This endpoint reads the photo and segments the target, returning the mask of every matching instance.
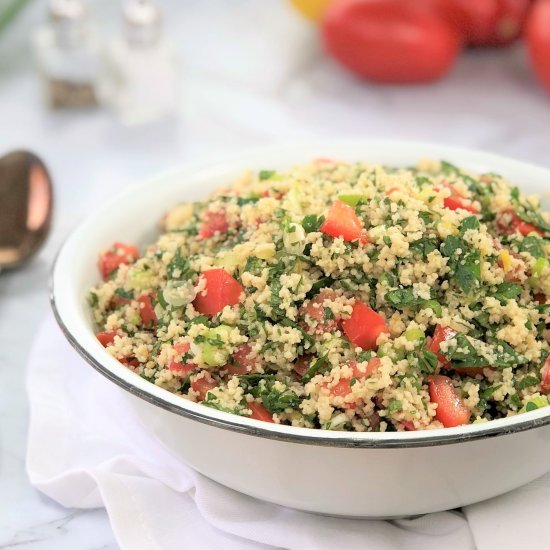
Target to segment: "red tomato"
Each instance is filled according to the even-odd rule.
[[[198,393],[198,400],[203,401],[210,390],[218,386],[218,384],[214,378],[208,373],[201,373],[202,375],[198,378],[194,378],[191,382],[191,389]]]
[[[263,404],[254,401],[247,404],[247,408],[252,411],[250,418],[266,422],[274,422],[271,413],[265,408]]]
[[[339,397],[345,397],[352,392],[351,379],[347,378],[341,378],[335,385],[328,388],[332,396]],[[352,405],[351,403],[345,405]],[[327,387],[327,385],[324,386]]]
[[[463,209],[472,213],[475,214],[479,213],[479,209],[475,208],[471,201],[457,196],[451,196],[444,199],[444,206],[452,210]]]
[[[128,367],[132,367],[135,368],[139,366],[140,364],[138,360],[133,356],[127,356],[119,359],[119,362]]]
[[[458,333],[449,327],[445,327],[438,324],[435,329],[434,334],[430,343],[427,347],[428,350],[437,355],[438,360],[441,364],[445,366],[449,364],[449,360],[440,352],[440,344],[449,340],[453,338],[456,334]]]
[[[389,332],[388,327],[383,317],[361,301],[357,300],[354,305],[350,318],[343,320],[341,323],[342,328],[348,339],[354,344],[366,350],[372,350],[376,348],[376,342],[381,333]]]
[[[470,416],[470,411],[458,394],[449,377],[440,375],[435,375],[428,378],[430,398],[432,402],[437,404],[436,417],[445,427],[454,427],[468,423]]]
[[[362,223],[355,213],[355,209],[339,200],[336,200],[329,209],[325,221],[320,227],[320,231],[332,237],[340,237],[347,241],[351,241],[360,240],[363,244],[368,243]]]
[[[257,354],[253,352],[249,344],[241,344],[233,354],[233,363],[227,364],[225,367],[229,374],[236,375],[250,374],[257,371],[260,364],[260,360]]]
[[[403,427],[406,431],[415,431],[416,429],[413,422],[411,421],[404,420],[400,420],[399,422]]]
[[[546,360],[542,368],[540,373],[541,377],[541,391],[546,394],[550,393],[550,355]]]
[[[190,344],[186,342],[182,342],[184,343],[177,343],[173,345],[174,349],[178,355],[182,355],[186,353],[190,350]]]
[[[539,0],[534,6],[529,16],[526,26],[526,34],[528,49],[533,67],[538,78],[545,88],[550,92],[550,0]]]
[[[169,365],[168,369],[179,374],[187,375],[198,368],[197,364],[189,363],[183,364],[181,359],[173,358]],[[176,353],[180,356],[188,352],[191,346],[187,343],[178,343],[173,346]]]
[[[351,382],[352,378],[365,378],[371,376],[379,367],[381,363],[379,358],[372,358],[369,362],[365,370],[365,371],[360,370],[356,362],[351,360],[348,365],[352,370],[352,377],[348,378],[343,377],[333,386],[329,387],[328,383],[324,383],[324,387],[328,388],[330,393],[332,396],[345,397],[352,392],[352,387]],[[356,402],[348,402],[344,404],[344,408],[352,408],[356,406]]]
[[[96,334],[96,337],[101,344],[105,347],[113,343],[114,339],[118,332],[114,331],[104,331]]]
[[[524,236],[535,233],[543,237],[543,232],[538,227],[522,220],[513,210],[509,209],[501,212],[497,220],[497,226],[502,233],[506,235],[511,235],[517,231]]]
[[[120,306],[127,305],[131,303],[131,300],[115,294],[111,299],[110,302],[110,307],[115,308]]]
[[[139,313],[141,318],[142,324],[146,327],[155,327],[157,324],[157,317],[154,310],[150,295],[144,294],[139,296],[137,300],[139,308]]]
[[[305,331],[311,334],[322,334],[326,332],[332,332],[337,329],[338,321],[336,318],[328,319],[323,305],[325,301],[332,301],[337,297],[337,293],[333,290],[329,289],[323,289],[306,304],[300,306],[300,314],[304,317],[308,316],[308,320],[315,321],[310,325],[306,320],[302,325]]]
[[[243,291],[242,287],[228,272],[221,268],[204,271],[201,276],[206,280],[206,289],[198,293],[193,303],[194,307],[199,313],[213,316],[220,312],[226,305],[234,305],[238,303],[240,296]]]
[[[463,209],[475,214],[479,213],[479,210],[473,205],[472,201],[467,198],[456,190],[453,186],[445,182],[442,184],[451,191],[451,196],[444,199],[444,207],[452,210]]]
[[[183,375],[189,374],[198,368],[197,364],[188,363],[184,364],[174,359],[170,363],[168,367],[170,371]]]
[[[428,3],[406,0],[343,0],[329,4],[321,27],[325,46],[329,53],[354,73],[374,81],[392,83],[410,83],[431,81],[440,77],[450,69],[461,48],[461,40],[455,29]]]
[[[109,249],[101,253],[98,262],[98,267],[103,279],[107,280],[112,273],[117,270],[120,265],[132,263],[138,259],[139,255],[138,249],[134,246],[118,242],[115,242]]]
[[[225,212],[215,212],[206,210],[208,211],[203,212],[201,223],[198,236],[199,239],[211,238],[216,234],[222,234],[227,232],[229,226],[227,220]]]
[[[520,36],[530,5],[530,0],[442,0],[448,3],[459,12],[459,25],[467,43],[476,46],[501,46],[511,43]]]

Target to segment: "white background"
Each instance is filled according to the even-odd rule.
[[[0,274],[0,549],[100,549],[117,548],[104,511],[67,511],[30,488],[23,468],[28,417],[24,382],[26,358],[34,335],[48,308],[46,277],[59,244],[81,218],[117,190],[198,157],[213,157],[246,147],[309,138],[383,138],[412,139],[479,148],[550,166],[550,97],[535,83],[522,45],[505,50],[466,52],[446,80],[427,86],[387,87],[359,82],[324,56],[315,27],[299,18],[283,0],[166,0],[159,2],[166,16],[166,27],[180,55],[184,87],[178,119],[140,128],[122,128],[108,112],[50,113],[43,106],[29,42],[32,31],[44,15],[45,1],[36,0],[0,39],[0,154],[21,147],[32,149],[45,159],[53,175],[56,192],[56,207],[53,232],[44,250],[28,265],[16,272]],[[116,28],[119,3],[112,0],[90,2],[105,37]]]

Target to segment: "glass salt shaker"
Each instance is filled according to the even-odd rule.
[[[126,0],[123,9],[123,34],[112,41],[107,51],[107,67],[105,84],[103,88],[105,101],[110,104],[122,122],[128,125],[135,125],[149,123],[176,113],[178,106],[178,79],[177,60],[173,47],[163,34],[160,10],[151,0]]]
[[[90,22],[88,11],[81,0],[50,0],[48,10],[48,22],[39,28],[34,36],[33,43],[43,84],[45,98],[48,105],[55,109],[92,107],[98,104],[98,83],[100,72],[98,39]]]

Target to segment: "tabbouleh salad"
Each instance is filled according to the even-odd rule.
[[[206,406],[263,421],[325,430],[374,431],[419,430],[454,426],[506,417],[548,405],[550,389],[549,329],[550,317],[550,217],[541,211],[537,197],[527,197],[497,174],[473,174],[442,161],[423,161],[413,168],[396,168],[321,159],[283,173],[269,170],[246,174],[230,187],[219,189],[205,202],[178,205],[164,216],[160,238],[140,254],[133,244],[115,243],[100,254],[99,265],[104,281],[88,293],[98,331],[97,338],[115,358],[149,382]]]

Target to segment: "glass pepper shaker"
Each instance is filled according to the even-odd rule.
[[[99,54],[98,40],[89,19],[88,11],[81,0],[51,0],[48,9],[48,22],[39,28],[34,37],[34,47],[43,84],[45,98],[48,105],[55,109],[92,107],[98,104]]]
[[[151,0],[126,0],[123,9],[123,33],[111,42],[107,51],[106,70],[104,92],[105,101],[110,104],[122,122],[128,125],[145,124],[168,116],[177,112],[178,102],[178,73],[176,56],[171,44],[163,34],[160,10]]]

